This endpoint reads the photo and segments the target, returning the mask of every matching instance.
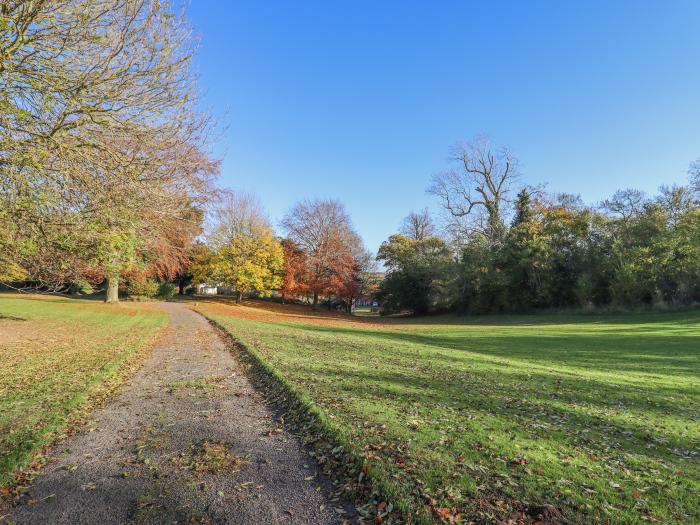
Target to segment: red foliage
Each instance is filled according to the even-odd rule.
[[[281,290],[283,300],[294,297],[298,295],[307,295],[309,291],[307,269],[307,256],[293,241],[289,240],[283,241],[284,259],[284,271],[283,282]]]

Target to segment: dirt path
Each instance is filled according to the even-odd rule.
[[[248,381],[241,365],[205,319],[180,303],[163,304],[171,316],[169,332],[135,376],[109,404],[94,414],[95,423],[63,444],[31,488],[26,503],[11,510],[9,518],[19,524],[216,523],[266,524],[271,523],[342,523],[342,516],[335,509],[343,506],[331,500],[330,485],[320,474],[316,465],[293,436],[276,428],[274,416]]]

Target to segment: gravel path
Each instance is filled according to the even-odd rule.
[[[52,460],[35,481],[24,504],[11,509],[9,519],[21,524],[221,523],[250,524],[287,523],[342,523],[342,504],[332,500],[330,485],[295,438],[277,425],[273,415],[249,382],[242,366],[206,320],[182,304],[163,303],[171,318],[168,333],[130,382],[123,386],[113,400],[94,414],[94,423],[58,448]]]

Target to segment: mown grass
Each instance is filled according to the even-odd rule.
[[[700,312],[611,315],[566,315],[465,318],[447,317],[400,321],[323,319],[278,307],[278,311],[200,303],[196,308],[230,332],[291,385],[300,397],[312,400],[332,424],[341,443],[351,443],[351,454],[363,460],[373,484],[406,521],[425,522],[444,520],[490,522],[501,520],[589,523],[700,523]]]
[[[16,469],[27,465],[38,451],[55,440],[65,431],[70,420],[89,404],[116,384],[122,374],[141,352],[149,347],[167,323],[167,314],[144,305],[106,305],[93,301],[76,300],[53,297],[0,295],[0,487],[10,482]]]

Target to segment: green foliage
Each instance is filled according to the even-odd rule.
[[[160,287],[159,283],[153,279],[141,279],[143,280],[133,279],[128,282],[127,287],[127,292],[129,296],[136,297],[154,297],[159,294]]]
[[[388,270],[385,279],[381,282],[378,296],[386,312],[399,311],[407,308],[418,315],[445,309],[449,304],[447,293],[447,283],[451,270],[452,260],[450,251],[442,240],[434,237],[417,240],[400,235],[392,235],[379,249],[377,259],[383,261]]]
[[[562,194],[551,202],[540,200],[533,203],[525,191],[518,195],[514,220],[502,243],[493,245],[476,236],[462,246],[455,282],[453,307],[475,312],[526,311],[533,309],[602,306],[633,307],[644,305],[687,305],[700,301],[700,209],[692,201],[686,188],[664,189],[656,200],[644,200],[641,193],[630,190],[619,192],[607,205],[615,211],[608,214],[583,206],[577,198]]]
[[[162,298],[167,299],[174,297],[177,293],[177,287],[173,283],[167,282],[163,282],[158,286],[157,296]]]
[[[234,308],[202,304],[197,307],[250,348],[304,400],[331,421],[341,443],[351,443],[349,451],[363,466],[373,488],[381,492],[376,501],[388,501],[405,517],[420,515],[424,523],[440,523],[438,508],[480,523],[507,522],[510,516],[549,505],[561,514],[561,523],[694,523],[700,520],[700,466],[696,460],[700,420],[700,355],[697,351],[700,323],[700,312],[611,315],[497,316],[466,319],[454,316],[365,322],[294,318],[269,315],[238,317]]]
[[[83,279],[77,279],[72,282],[68,293],[75,294],[86,295],[93,294],[94,290],[91,284],[87,281]]]

